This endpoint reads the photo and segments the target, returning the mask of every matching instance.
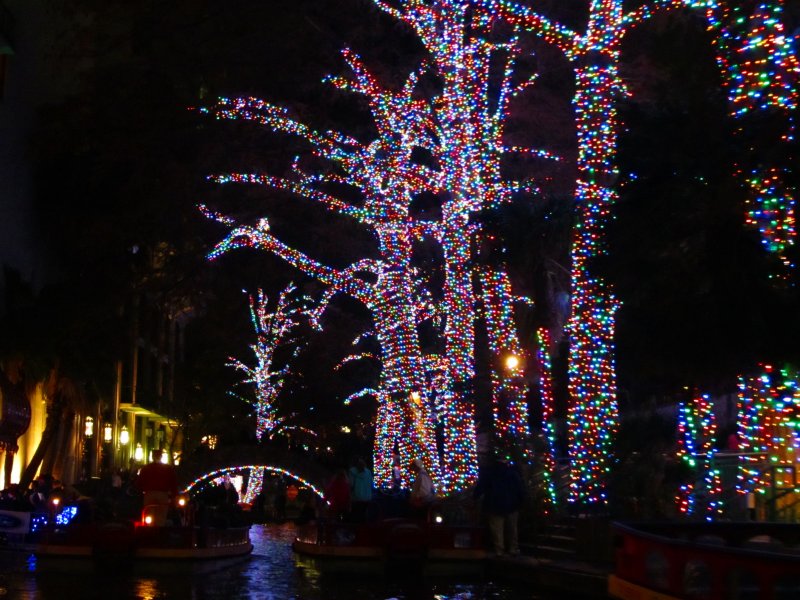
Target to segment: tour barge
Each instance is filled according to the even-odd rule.
[[[435,521],[419,520],[404,518],[387,518],[364,523],[348,523],[336,521],[321,521],[298,526],[298,533],[292,549],[301,557],[313,559],[316,566],[324,570],[374,569],[415,563],[430,568],[467,566],[471,568],[482,564],[486,556],[481,528],[469,526],[448,526]]]
[[[712,600],[727,598],[751,598],[758,600],[785,598],[800,598],[800,524],[752,522],[682,523],[669,522],[630,525],[614,523],[615,557],[615,571],[609,578],[609,595],[622,600],[673,600],[681,598],[701,598]]]
[[[141,521],[101,522],[82,523],[49,518],[29,513],[2,510],[0,514],[0,534],[7,549],[24,551],[40,559],[76,558],[106,561],[191,563],[198,561],[215,561],[247,557],[254,550],[249,538],[249,526],[209,527],[187,524],[156,526],[145,516]]]

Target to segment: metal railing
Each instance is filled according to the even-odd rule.
[[[708,503],[715,502],[720,508],[710,517],[714,520],[800,522],[800,483],[795,465],[769,462],[765,453],[719,452],[710,456],[709,468],[715,470],[721,485],[711,496],[699,489],[695,498],[698,508],[693,516],[705,520],[709,515],[704,511]],[[548,496],[552,488],[555,501],[551,511],[556,514],[566,515],[581,509],[570,504],[570,481],[569,476],[570,462],[568,458],[559,458],[556,463],[554,473],[546,478],[543,465],[532,466],[528,474],[528,486],[541,497]],[[740,477],[744,459],[748,459],[746,466],[766,488],[764,492],[752,494],[742,491]],[[613,514],[627,515],[621,506],[611,506],[607,509]],[[699,455],[695,458],[704,459],[707,455]],[[642,515],[628,514],[628,518]],[[698,470],[698,483],[701,476]]]

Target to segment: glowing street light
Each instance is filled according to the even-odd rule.
[[[120,431],[119,436],[119,443],[124,446],[128,444],[130,440],[130,436],[127,427],[123,426]]]
[[[106,443],[111,443],[113,436],[113,428],[111,423],[105,423],[103,430],[103,441]]]
[[[506,357],[505,361],[505,365],[507,369],[512,371],[518,368],[520,364],[519,358],[515,355],[511,354]]]
[[[84,431],[85,437],[89,438],[93,437],[94,433],[94,419],[90,416],[86,416],[84,424],[85,428]]]

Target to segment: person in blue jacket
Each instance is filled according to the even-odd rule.
[[[505,550],[514,557],[519,554],[518,536],[517,529],[519,511],[523,503],[525,496],[524,485],[521,476],[515,466],[510,463],[508,457],[500,453],[495,455],[494,461],[480,476],[474,492],[475,498],[482,498],[483,509],[487,514],[492,545],[494,552],[497,556],[502,556]]]
[[[351,519],[357,522],[361,522],[367,519],[369,505],[372,500],[373,490],[373,476],[364,459],[360,457],[354,466],[349,470],[348,479],[350,484],[351,502],[352,506],[351,511]]]

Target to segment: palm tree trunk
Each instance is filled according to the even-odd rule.
[[[52,459],[52,464],[46,472],[51,472],[56,478],[61,480],[66,483],[73,483],[74,467],[75,456],[70,457],[70,452],[73,448],[73,442],[72,438],[74,430],[75,418],[75,413],[69,409],[62,417],[62,421],[58,437],[58,442],[53,446]]]
[[[4,474],[3,489],[6,489],[11,483],[11,472],[13,468],[13,462],[15,453],[11,450],[7,449],[5,450],[4,465]]]
[[[41,439],[33,456],[22,474],[19,484],[21,490],[25,490],[29,487],[53,442],[60,427],[63,414],[63,406],[61,402],[55,401],[53,405],[47,409],[47,413],[45,427]]]

